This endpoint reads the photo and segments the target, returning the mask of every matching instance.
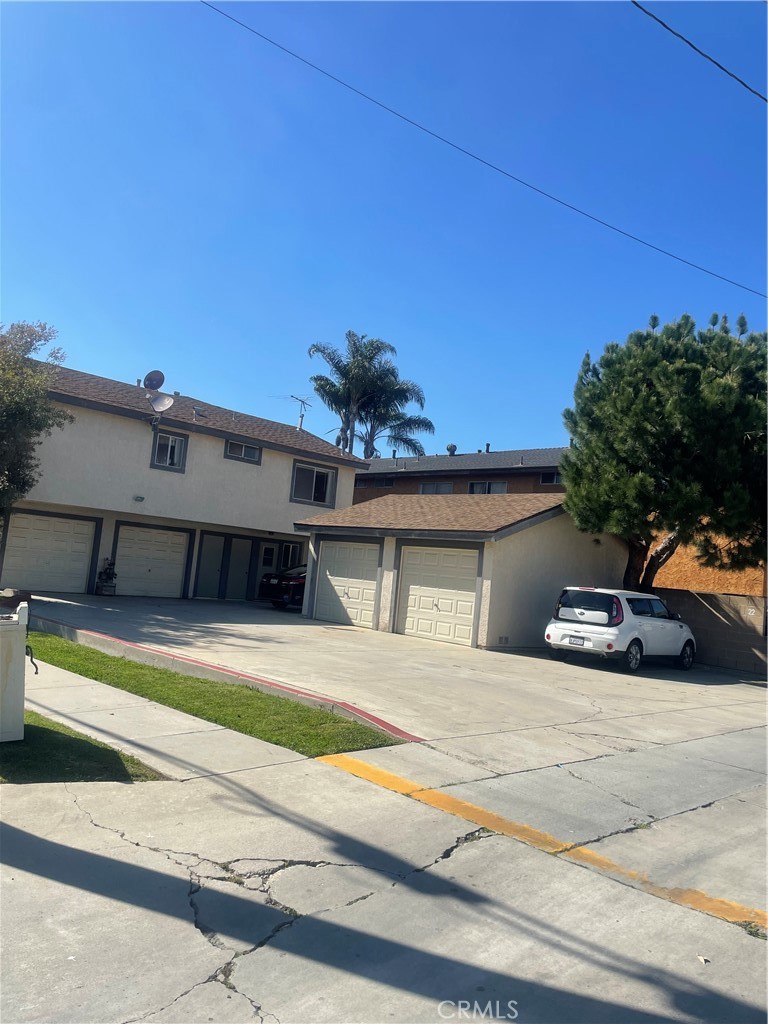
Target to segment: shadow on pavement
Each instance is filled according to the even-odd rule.
[[[764,1021],[764,1014],[751,1005],[665,972],[639,966],[621,955],[571,937],[549,924],[504,908],[498,923],[562,950],[564,938],[571,943],[571,953],[600,967],[663,991],[669,1004],[669,1016],[637,1010],[601,998],[579,995],[451,958],[315,917],[292,919],[271,906],[258,906],[234,894],[212,890],[208,894],[206,922],[196,921],[197,928],[213,931],[225,924],[227,933],[256,948],[271,941],[271,945],[292,955],[372,980],[389,987],[441,1002],[476,999],[480,1002],[515,1000],[527,1024],[566,1022],[570,1024],[635,1024],[679,1020],[682,1013],[700,1022],[752,1024]],[[82,850],[76,850],[7,825],[2,828],[2,857],[6,865],[73,887],[158,913],[188,919],[192,916],[190,885],[173,876]],[[461,887],[421,872],[412,873],[413,887],[419,892],[482,903],[489,902]],[[510,933],[510,959],[514,958],[514,935]]]

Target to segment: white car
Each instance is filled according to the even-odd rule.
[[[695,659],[696,643],[690,628],[657,597],[652,594],[584,587],[567,587],[561,592],[554,614],[545,631],[545,637],[551,658],[562,660],[571,652],[587,653],[607,658],[620,659],[628,672],[637,672],[644,657],[672,658],[680,669],[689,670]]]

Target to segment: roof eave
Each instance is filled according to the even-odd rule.
[[[463,540],[483,542],[494,539],[494,533],[487,531],[455,531],[434,529],[430,530],[417,530],[381,527],[343,526],[334,526],[319,524],[300,523],[296,522],[293,527],[298,531],[302,532],[329,535],[344,535],[367,536],[379,538],[390,536],[398,538]]]

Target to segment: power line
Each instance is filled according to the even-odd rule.
[[[636,0],[631,0],[631,2],[636,8],[659,24],[666,30],[686,44],[701,56],[710,62],[722,71],[764,102],[768,103],[768,98],[753,88],[738,76],[729,70],[712,57],[703,51],[687,38],[683,35],[675,30],[661,19],[644,7]]]
[[[488,168],[554,202],[612,231],[676,261],[724,282],[763,298],[768,298],[766,294],[733,280],[677,255],[606,221],[530,183],[428,128],[329,72],[250,26],[221,10],[206,0],[200,0],[201,4],[331,80],[397,118]]]

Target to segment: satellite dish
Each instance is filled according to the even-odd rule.
[[[163,385],[165,378],[161,370],[151,370],[145,377],[143,383],[144,388],[151,390],[159,390]]]
[[[169,409],[174,403],[174,398],[167,395],[157,394],[159,395],[147,395],[147,398],[151,406],[156,414],[160,414]]]

